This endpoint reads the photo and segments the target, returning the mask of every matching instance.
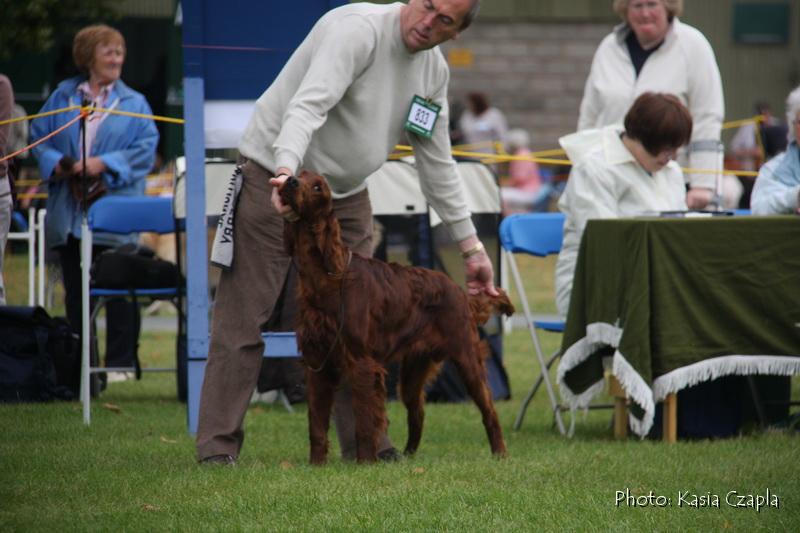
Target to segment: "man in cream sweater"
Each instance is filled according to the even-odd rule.
[[[334,194],[334,208],[342,227],[342,239],[354,252],[371,256],[372,217],[365,179],[382,165],[397,142],[406,139],[414,148],[422,190],[462,249],[469,292],[494,292],[492,265],[478,238],[467,209],[459,177],[450,152],[447,97],[448,67],[437,45],[455,37],[470,25],[479,7],[479,0],[409,0],[408,4],[377,5],[361,2],[334,9],[320,19],[258,102],[240,144],[243,180],[235,214],[233,262],[221,277],[216,295],[210,350],[202,392],[197,443],[198,460],[207,463],[235,464],[245,435],[241,424],[258,377],[263,351],[260,330],[266,325],[290,328],[294,314],[294,275],[282,244],[283,216],[292,217],[291,209],[280,201],[276,191],[287,178],[305,167],[325,176]],[[355,458],[355,432],[349,387],[345,384],[335,397],[334,416],[343,458]],[[397,453],[386,435],[379,446],[379,457],[392,460]]]

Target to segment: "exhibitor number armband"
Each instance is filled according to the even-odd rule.
[[[430,139],[432,136],[434,127],[440,112],[441,106],[419,96],[415,95],[412,100],[405,126],[406,130],[412,132]]]

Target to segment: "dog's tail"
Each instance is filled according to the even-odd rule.
[[[498,296],[493,296],[483,293],[476,295],[470,295],[468,298],[473,320],[476,326],[480,326],[486,323],[486,322],[494,311],[510,317],[516,311],[509,298],[507,293],[501,288],[497,286]]]

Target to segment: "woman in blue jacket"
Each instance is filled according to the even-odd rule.
[[[81,324],[80,225],[82,218],[82,143],[79,122],[34,148],[42,178],[48,181],[47,215],[45,224],[47,245],[58,252],[64,285],[67,317],[74,331],[80,335]],[[86,121],[86,173],[93,195],[144,195],[146,177],[154,162],[158,133],[153,120],[95,111]],[[73,41],[73,58],[82,75],[62,81],[50,96],[41,111],[46,112],[88,102],[99,108],[151,115],[151,109],[143,95],[129,88],[120,78],[125,56],[125,40],[118,31],[105,25],[93,25],[80,30]],[[107,335],[106,366],[133,366],[138,333],[135,328],[137,308],[124,300],[115,300],[107,305]],[[35,119],[31,125],[31,139],[35,141],[54,131],[78,115],[78,109]],[[94,235],[94,255],[106,249],[131,241],[134,237],[98,233]]]

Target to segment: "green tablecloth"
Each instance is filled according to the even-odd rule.
[[[800,218],[792,216],[747,217],[615,219],[589,221],[584,233],[577,262],[558,375],[562,396],[574,407],[584,407],[602,389],[604,358],[632,401],[630,424],[635,433],[645,436],[652,424],[655,403],[671,393],[706,380],[729,374],[771,374],[788,375],[800,373]]]

